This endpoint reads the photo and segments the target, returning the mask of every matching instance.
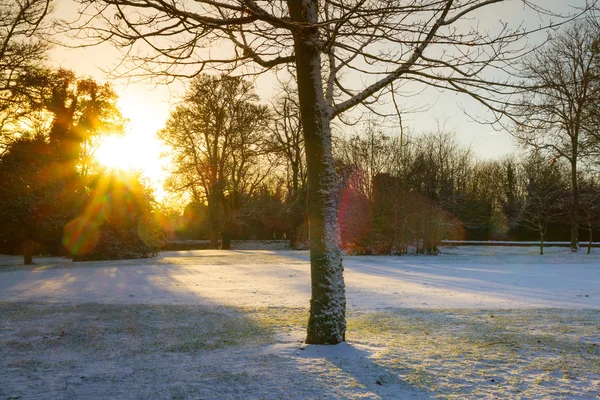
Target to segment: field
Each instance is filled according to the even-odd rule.
[[[573,253],[563,248],[548,248],[545,256],[536,255],[536,247],[446,247],[440,256],[389,256],[347,257],[345,261],[348,302],[348,342],[337,346],[313,346],[302,344],[310,292],[308,256],[307,252],[250,250],[167,252],[148,260],[73,263],[57,258],[40,258],[34,267],[19,266],[19,258],[0,256],[0,399],[313,399],[317,398],[424,399],[434,398],[569,399],[599,398],[600,392],[600,251]]]

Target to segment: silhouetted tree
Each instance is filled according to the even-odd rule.
[[[548,43],[526,58],[521,72],[526,81],[527,90],[520,101],[510,109],[513,117],[518,123],[512,134],[524,145],[543,151],[553,158],[561,157],[568,161],[571,172],[571,249],[576,250],[578,246],[578,225],[580,210],[580,197],[578,185],[579,164],[593,149],[592,142],[597,133],[598,123],[596,111],[600,102],[600,78],[596,61],[598,36],[600,31],[586,20],[574,22],[563,31],[554,35]]]
[[[535,231],[539,232],[540,238],[540,255],[543,255],[544,242],[548,227],[552,223],[561,221],[568,212],[565,195],[567,186],[559,168],[558,164],[550,162],[536,154],[523,164],[524,172],[524,176],[527,182],[526,186],[527,196],[523,208],[520,220],[522,224]]]
[[[235,212],[240,209],[245,196],[253,191],[261,184],[270,168],[259,165],[259,158],[263,153],[264,132],[267,124],[268,108],[257,104],[258,99],[251,84],[243,79],[224,76],[216,77],[200,74],[193,82],[183,101],[171,114],[164,129],[159,132],[159,136],[171,149],[173,170],[171,172],[175,179],[170,186],[176,190],[190,192],[196,201],[200,201],[200,195],[207,202],[211,224],[211,247],[218,248],[218,239],[221,234],[223,248],[228,248],[230,232],[235,224]]]
[[[301,230],[306,218],[306,201],[307,177],[302,127],[297,91],[291,88],[291,82],[283,85],[282,90],[272,107],[271,140],[269,145],[271,150],[283,158],[285,166],[285,181],[286,185],[285,206],[285,222],[288,227],[288,238],[292,247],[302,246],[302,239],[307,236]]]
[[[60,167],[57,162],[53,149],[42,135],[31,139],[25,138],[17,139],[10,144],[6,152],[0,159],[0,240],[8,244],[9,248],[17,246],[22,248],[25,264],[32,264],[33,251],[40,246],[49,246],[56,249],[60,243],[62,228],[67,219],[59,197],[64,190]]]

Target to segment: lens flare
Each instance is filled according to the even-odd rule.
[[[98,242],[100,234],[98,224],[84,217],[78,217],[67,224],[64,229],[63,240],[63,244],[68,251],[73,255],[82,255],[87,254],[95,248]]]
[[[108,184],[104,179],[99,182],[98,188],[92,194],[91,198],[82,214],[71,221],[64,227],[63,234],[63,246],[73,255],[82,255],[87,254],[95,249],[100,237],[100,227],[106,218],[108,213],[107,208],[108,200],[106,192]]]

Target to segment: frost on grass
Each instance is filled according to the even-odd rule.
[[[156,398],[172,398],[169,393],[181,391],[182,379],[174,375],[184,366],[190,366],[189,358],[199,353],[219,350],[230,347],[250,346],[268,343],[271,339],[270,329],[258,325],[234,310],[193,306],[80,304],[75,305],[0,302],[0,398],[29,398],[38,399],[55,398]],[[128,384],[132,386],[132,392],[125,395]]]
[[[525,310],[437,310],[409,309],[350,313],[348,320],[348,342],[335,346],[306,346],[301,341],[307,317],[306,309],[269,307],[234,309],[222,307],[84,304],[73,306],[54,304],[0,302],[0,398],[46,399],[107,398],[136,399],[246,399],[312,399],[405,398],[480,399],[596,398],[600,391],[600,310],[529,309]]]
[[[472,398],[504,398],[519,399],[542,398],[596,398],[600,393],[600,310],[581,311],[549,309],[535,310],[462,310],[407,310],[355,315],[349,324],[349,334],[382,346],[386,349],[379,353],[377,363],[387,368],[401,379],[418,387],[427,388],[436,394],[432,397],[453,399]]]
[[[354,348],[371,349],[371,354],[354,361],[353,374],[361,382],[379,382],[384,386],[408,387],[426,392],[433,398],[452,399],[477,398],[525,399],[540,398],[598,398],[600,391],[600,310],[529,309],[525,310],[448,310],[398,309],[381,312],[354,312],[349,314],[347,332],[350,345]],[[280,310],[281,315],[271,309],[270,316],[261,322],[270,321],[269,326],[289,327],[297,318],[288,311]],[[323,364],[318,373],[321,377],[327,369],[332,367],[331,359],[322,359]],[[352,364],[351,354],[347,354],[346,362]],[[338,372],[338,378],[343,379],[342,373]],[[358,384],[361,391],[366,386]],[[371,390],[379,390],[375,385]]]

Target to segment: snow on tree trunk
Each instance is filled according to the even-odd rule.
[[[307,205],[309,217],[310,255],[311,265],[311,299],[306,344],[336,344],[345,340],[345,316],[346,302],[341,253],[339,247],[336,195],[335,189],[337,180],[332,155],[330,126],[331,112],[325,101],[322,84],[320,50],[321,43],[318,28],[307,27],[296,32],[294,36],[298,90],[306,153],[308,185]],[[315,24],[318,17],[317,10],[318,4],[316,0],[289,0],[288,4],[292,19],[297,22]]]

